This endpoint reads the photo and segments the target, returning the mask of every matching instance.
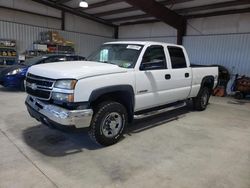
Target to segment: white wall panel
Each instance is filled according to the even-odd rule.
[[[250,32],[250,13],[245,13],[247,14],[241,14],[239,18],[240,22],[239,20],[238,27],[238,31],[239,33]]]
[[[10,10],[0,8],[0,18],[1,20],[10,21],[14,21],[15,16],[13,12],[14,11],[8,11]]]
[[[176,29],[173,28],[164,23],[160,22],[155,22],[157,23],[143,24],[133,25],[121,26],[119,29],[119,38],[123,39],[130,38],[143,38],[148,37],[146,38],[157,37],[163,37],[161,36],[168,37],[172,37],[177,35]]]
[[[71,13],[66,13],[65,20],[65,24],[66,30],[70,31],[74,31],[76,32],[93,34],[108,37],[113,37],[114,33],[114,28],[97,22],[74,15],[70,14]]]
[[[37,41],[39,38],[39,33],[43,31],[51,31],[52,29],[21,24],[8,22],[4,21],[0,21],[0,38],[7,39],[12,39],[17,41],[17,43],[18,53],[23,52],[26,50],[31,50],[33,47],[33,42]],[[96,49],[103,43],[108,41],[112,41],[114,39],[107,37],[103,37],[77,33],[58,30],[54,30],[54,31],[58,31],[60,35],[64,37],[67,40],[73,41],[75,44],[76,53],[85,56],[87,56]]]
[[[176,44],[177,40],[177,38],[175,37],[145,37],[143,38],[133,38],[119,39],[119,41],[151,41],[160,42],[171,43]]]
[[[229,69],[232,75],[233,74],[237,73],[242,75],[245,74],[250,76],[250,34],[231,34],[227,35],[222,35],[200,36],[190,36],[184,37],[184,45],[187,50],[190,57],[191,62],[195,64],[201,64],[206,65],[217,64],[222,65]]]
[[[202,35],[213,34],[218,34],[237,33],[241,33],[250,32],[250,21],[249,23],[250,17],[250,13],[246,13],[242,14],[237,14],[231,15],[219,16],[203,18],[194,19],[188,20],[187,35],[199,35],[204,34]]]
[[[1,6],[37,13],[45,16],[36,15],[25,13],[24,12],[11,10],[0,8],[0,20],[8,21],[27,24],[36,26],[52,28],[57,29],[61,29],[61,20],[48,17],[44,17],[46,16],[50,16],[54,17],[61,18],[61,11],[29,0],[0,0],[0,6]],[[113,37],[114,33],[114,28],[94,21],[77,16],[72,14],[66,13],[65,18],[65,29],[69,31],[90,34],[107,37]]]
[[[13,5],[13,0],[0,0],[0,4],[1,6],[12,7]]]
[[[60,29],[61,25],[61,21],[58,19],[51,18],[42,16],[25,13],[18,11],[9,10],[1,8],[0,9],[0,20],[8,21],[13,22],[22,23],[36,26],[47,27],[51,28]]]
[[[61,11],[57,9],[52,8],[38,3],[34,2],[30,0],[0,0],[0,6],[4,6],[17,9],[28,11],[32,12],[46,15],[51,16],[57,17],[60,18],[61,16]]]

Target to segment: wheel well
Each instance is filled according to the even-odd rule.
[[[209,89],[210,91],[211,92],[212,92],[214,84],[214,77],[212,76],[207,76],[209,77],[205,77],[202,82],[202,87],[200,88],[204,88],[205,87]]]
[[[129,122],[131,122],[133,121],[134,105],[134,99],[130,92],[126,91],[114,91],[112,92],[106,93],[100,96],[94,100],[95,101],[90,102],[90,106],[91,106],[95,109],[96,106],[102,102],[107,101],[113,101],[118,102],[125,106],[126,109],[128,114],[128,118]]]

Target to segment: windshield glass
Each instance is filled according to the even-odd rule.
[[[88,61],[95,61],[99,62],[104,63],[114,64],[124,68],[134,68],[134,67],[139,56],[143,46],[142,45],[132,44],[105,44],[101,46],[101,47],[98,51],[94,53],[87,58]]]
[[[47,57],[44,56],[39,56],[35,57],[25,60],[22,64],[29,66],[36,64],[42,60],[43,59]]]

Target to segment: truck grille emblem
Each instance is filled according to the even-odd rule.
[[[33,83],[30,85],[30,86],[32,90],[36,90],[37,89],[37,85]]]

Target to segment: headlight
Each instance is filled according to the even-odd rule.
[[[63,93],[53,92],[52,95],[52,99],[57,101],[64,102],[74,102],[74,94],[69,94]]]
[[[7,75],[15,75],[21,72],[23,70],[19,68],[17,69],[10,71],[12,72],[7,73]]]
[[[60,80],[56,81],[56,82],[54,86],[55,88],[66,89],[72,90],[74,89],[77,82],[77,80]]]

